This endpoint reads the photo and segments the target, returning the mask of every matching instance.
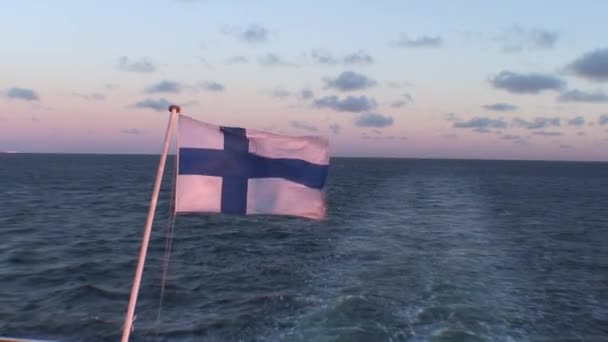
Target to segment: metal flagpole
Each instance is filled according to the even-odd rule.
[[[170,143],[171,133],[173,129],[175,118],[181,111],[180,106],[172,105],[168,108],[171,113],[166,133],[164,147],[159,163],[151,200],[140,251],[138,263],[132,287],[128,309],[123,327],[122,342],[128,342],[130,333],[132,329],[133,318],[144,266],[153,221],[165,165],[167,155]]]

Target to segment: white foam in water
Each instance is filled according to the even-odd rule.
[[[601,340],[608,338],[606,285],[608,182],[608,164],[451,161],[332,159],[327,220],[313,224],[307,221],[264,217],[252,219],[221,216],[191,216],[178,218],[159,335],[155,337],[160,270],[162,263],[167,206],[157,209],[160,224],[154,227],[139,303],[133,341],[254,340],[287,341],[359,340],[380,341],[476,340],[493,341]],[[10,200],[0,207],[1,252],[5,267],[0,294],[7,304],[0,306],[0,332],[15,337],[25,331],[60,340],[118,340],[134,269],[150,188],[150,172],[158,160],[152,156],[49,156],[17,155],[19,163],[0,164],[0,191],[10,195]],[[165,189],[159,203],[169,204],[170,192]]]

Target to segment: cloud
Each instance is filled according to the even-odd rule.
[[[550,49],[554,48],[559,38],[559,34],[557,32],[540,29],[525,29],[519,26],[515,26],[500,37],[495,40],[503,44],[502,52],[520,52],[525,49],[536,50]]]
[[[500,136],[500,139],[505,140],[512,142],[516,144],[523,145],[528,145],[529,143],[526,138],[522,137],[521,137],[518,135],[510,135],[507,134]]]
[[[523,46],[520,44],[507,44],[502,47],[502,52],[507,53],[511,53],[520,52],[523,50]]]
[[[189,100],[191,101],[183,102],[181,103],[181,107],[188,107],[200,104],[201,103],[197,100]]]
[[[483,105],[482,108],[483,108],[490,111],[504,112],[509,111],[513,111],[517,110],[517,106],[506,103],[495,103],[493,104]]]
[[[267,29],[259,25],[254,24],[240,32],[239,37],[243,41],[256,43],[267,42],[269,33]]]
[[[608,48],[603,49],[599,49],[586,53],[566,66],[565,69],[575,75],[590,81],[601,82],[608,81]]]
[[[290,96],[291,94],[289,91],[282,88],[275,88],[271,93],[272,96],[276,98],[284,99]]]
[[[341,128],[339,124],[331,124],[330,126],[329,124],[329,129],[335,134],[339,134],[340,130],[340,128]]]
[[[548,131],[537,131],[532,133],[533,135],[546,136],[561,136],[564,134],[560,132]]]
[[[214,81],[205,81],[200,84],[200,85],[203,90],[214,92],[223,92],[225,89],[224,85]]]
[[[359,127],[369,127],[382,128],[387,127],[393,125],[394,121],[392,117],[388,116],[384,116],[380,114],[374,113],[364,113],[354,120],[354,124]]]
[[[485,117],[476,117],[466,121],[457,121],[453,123],[453,128],[471,128],[476,131],[485,133],[489,132],[490,128],[507,128],[507,123],[501,119],[496,119]]]
[[[330,88],[342,91],[363,90],[375,86],[377,82],[363,75],[350,71],[346,71],[341,73],[338,77],[334,78],[325,78],[324,81],[326,84],[326,88]]]
[[[455,113],[449,113],[444,116],[446,116],[446,120],[448,121],[455,122],[453,121],[457,121],[459,120],[456,115]]]
[[[533,30],[528,32],[528,39],[532,44],[534,46],[538,48],[549,49],[554,47],[556,43],[559,38],[559,33],[542,30]]]
[[[243,28],[230,27],[224,28],[221,31],[222,33],[234,36],[241,41],[248,43],[252,43],[256,44],[268,42],[269,38],[269,30],[261,25],[256,24],[252,24],[247,27]]]
[[[138,61],[134,61],[125,56],[119,58],[117,66],[118,70],[131,72],[142,73],[150,73],[155,71],[156,69],[155,65],[150,61],[146,59],[142,59]]]
[[[341,112],[360,112],[369,111],[376,108],[377,104],[375,100],[372,99],[365,96],[349,96],[343,99],[339,99],[337,96],[328,96],[314,101],[314,105],[318,108],[329,108],[336,111]]]
[[[400,108],[406,105],[407,103],[406,101],[402,100],[396,100],[398,101],[394,101],[389,105],[393,108]]]
[[[584,126],[585,122],[585,120],[582,116],[578,116],[578,117],[572,119],[568,121],[568,124],[571,126],[576,126],[581,127],[579,126]]]
[[[513,121],[513,125],[532,130],[535,129],[542,129],[552,127],[560,127],[561,123],[560,118],[554,117],[555,118],[538,117],[531,121],[530,121],[519,118],[515,118]]]
[[[457,139],[458,137],[458,135],[450,133],[451,134],[443,134],[441,137],[445,139]]]
[[[105,96],[103,94],[97,93],[85,94],[77,93],[73,93],[74,96],[90,101],[100,101],[105,100]]]
[[[145,92],[148,93],[180,93],[183,86],[176,82],[164,80],[160,82],[152,85],[145,88]]]
[[[299,98],[303,100],[307,100],[313,98],[314,96],[314,92],[309,89],[303,89],[297,94],[298,98]]]
[[[440,47],[443,43],[443,38],[439,36],[423,36],[416,38],[411,39],[405,36],[403,36],[393,44],[400,47],[422,48],[423,47]]]
[[[201,56],[200,56],[198,57],[197,57],[205,66],[209,68],[213,68],[211,64],[209,63],[207,59]]]
[[[245,64],[249,62],[248,58],[247,58],[243,56],[231,56],[233,57],[229,57],[226,61],[227,64]]]
[[[346,65],[366,65],[371,64],[375,61],[369,54],[361,50],[353,53],[348,54],[341,59],[335,58],[331,55],[328,51],[320,49],[316,49],[311,52],[311,56],[316,64],[331,65],[343,64]]]
[[[332,57],[330,53],[324,50],[320,49],[316,49],[311,52],[311,56],[315,63],[319,64],[330,65],[334,65],[338,63],[338,60],[333,57]]]
[[[279,56],[275,54],[271,53],[269,53],[264,56],[260,58],[259,62],[262,66],[269,67],[281,66],[284,67],[295,67],[296,65],[292,63],[290,63],[284,60]]]
[[[601,125],[608,125],[608,114],[603,114],[599,117],[598,122],[598,124]]]
[[[519,94],[536,94],[545,90],[562,90],[566,85],[565,81],[550,75],[538,74],[534,73],[530,74],[520,74],[509,71],[501,71],[499,74],[490,80],[493,87],[499,89],[503,89],[509,92]]]
[[[130,128],[128,129],[121,130],[121,133],[126,134],[134,135],[138,135],[143,133],[144,132],[136,128]]]
[[[608,95],[601,91],[589,92],[582,91],[577,89],[573,89],[562,93],[558,98],[558,101],[563,102],[597,102],[595,103],[604,102],[608,102]]]
[[[407,93],[405,93],[401,96],[405,99],[403,100],[398,100],[394,101],[389,105],[393,108],[399,108],[405,106],[405,105],[413,102],[413,99],[411,95]]]
[[[149,98],[138,102],[134,105],[135,108],[146,109],[152,109],[156,111],[167,111],[169,107],[172,103],[163,98],[157,99],[158,100],[150,99]]]
[[[318,128],[314,126],[303,122],[297,121],[291,121],[290,125],[294,128],[307,131],[314,132],[318,131]]]
[[[374,60],[370,55],[363,51],[359,51],[354,53],[349,54],[343,58],[343,63],[349,65],[366,65],[371,64],[375,61]]]
[[[7,89],[5,93],[8,98],[29,101],[39,101],[40,99],[39,95],[33,90],[32,89],[17,87],[13,87],[8,89]]]

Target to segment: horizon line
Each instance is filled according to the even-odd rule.
[[[341,159],[385,159],[408,160],[435,160],[458,161],[501,161],[524,162],[555,162],[578,163],[608,163],[606,160],[578,160],[556,159],[531,159],[485,158],[444,157],[412,157],[384,156],[380,155],[376,156],[330,155],[330,158]],[[74,155],[85,155],[126,156],[160,156],[160,153],[132,152],[133,153],[125,152],[29,152],[7,151],[2,151],[0,155]],[[175,153],[168,153],[168,156],[175,156]]]

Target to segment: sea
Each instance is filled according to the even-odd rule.
[[[608,341],[608,163],[578,162],[345,158],[331,158],[327,190],[328,217],[321,221],[278,216],[170,215],[174,158],[170,156],[165,172],[139,294],[131,341]],[[125,318],[159,157],[148,155],[18,154],[0,154],[0,336],[58,341],[119,341]]]

